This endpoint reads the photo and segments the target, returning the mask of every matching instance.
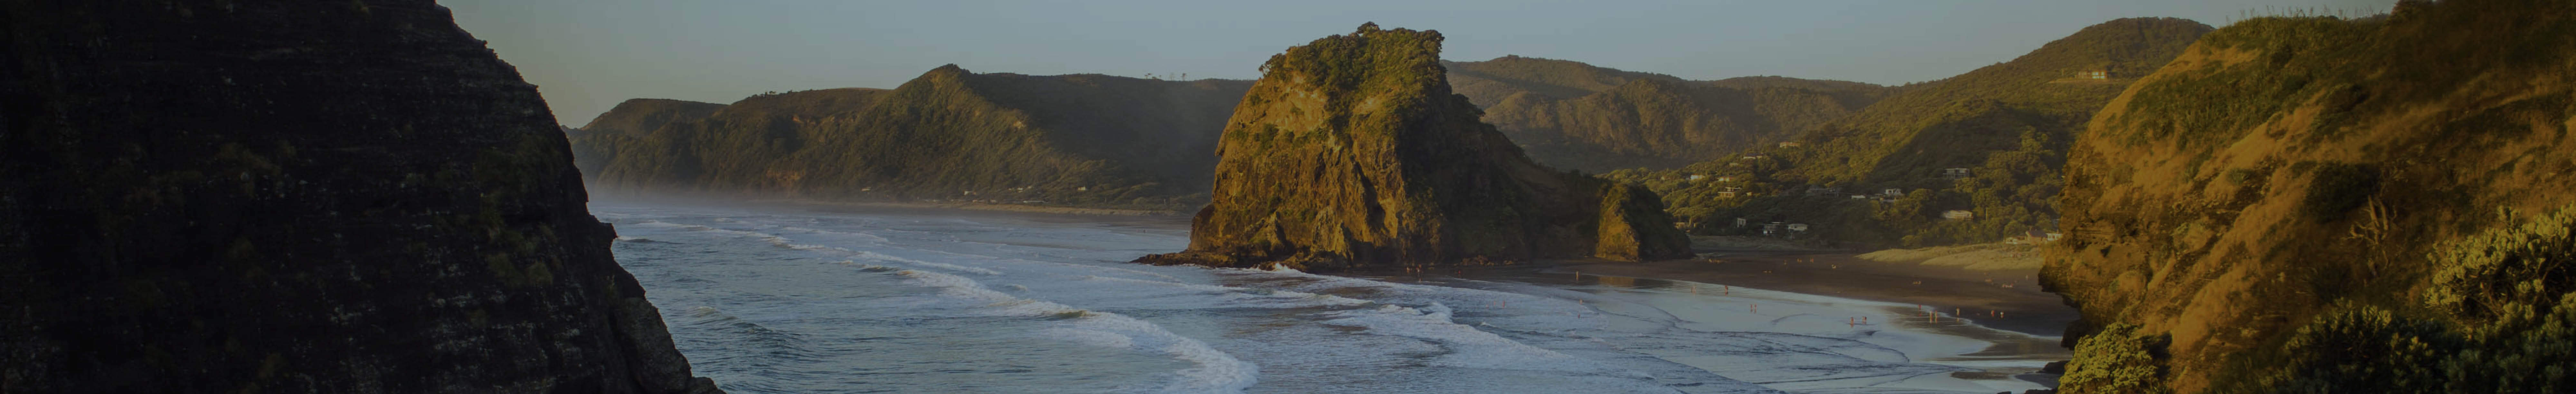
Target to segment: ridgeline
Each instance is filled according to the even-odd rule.
[[[1812,231],[1791,236],[1857,246],[1922,246],[1988,242],[2055,228],[2065,149],[2088,119],[2131,82],[2170,61],[2210,27],[2188,20],[2168,18],[2131,18],[2093,25],[2015,59],[1942,80],[1893,88],[1890,96],[1791,139],[1670,170],[1633,169],[1606,173],[1605,178],[1646,185],[1664,196],[1678,219],[1695,224],[1693,234],[1730,235],[1759,234],[1763,222],[1810,223]],[[1870,90],[1842,92],[1844,102],[1867,100]],[[1734,84],[1779,84],[1786,81],[1742,80]]]
[[[1005,73],[977,74],[952,65],[937,68],[893,90],[839,89],[779,93],[751,97],[694,119],[665,106],[639,106],[634,113],[612,110],[581,130],[576,151],[593,154],[582,161],[603,163],[591,175],[594,188],[611,193],[703,193],[845,201],[967,201],[1178,210],[1194,207],[1205,200],[1215,143],[1231,103],[1240,98],[1249,82],[1220,80],[1166,81],[1094,75],[1032,76]],[[660,125],[625,119],[670,119]]]

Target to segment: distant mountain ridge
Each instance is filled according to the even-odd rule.
[[[1942,80],[1862,94],[1888,94],[1883,99],[1782,143],[1733,152],[1714,160],[1663,171],[1634,170],[1614,172],[1609,177],[1653,186],[1686,222],[1702,223],[1696,230],[1704,234],[1753,234],[1759,227],[1733,225],[1738,217],[1753,223],[1778,221],[1816,224],[1802,237],[1867,245],[1912,246],[1986,242],[2054,229],[2065,148],[2089,118],[2136,78],[2170,61],[2211,27],[2178,18],[2128,18],[2090,26],[2014,59]],[[1735,80],[1734,85],[1780,84],[1777,80]]]
[[[1745,77],[1716,81],[1689,81],[1668,75],[1603,68],[1573,61],[1512,56],[1477,62],[1444,62],[1455,90],[1486,111],[1483,121],[1493,124],[1527,150],[1532,159],[1554,167],[1595,172],[1637,167],[1668,168],[1711,159],[1742,150],[1786,140],[1815,127],[1850,114],[1878,99],[1886,88],[1866,83],[1774,77]]]
[[[888,201],[963,200],[1178,209],[1204,201],[1215,142],[1232,101],[1239,99],[1250,82],[1221,80],[1167,81],[1096,75],[1032,76],[1006,73],[976,74],[950,64],[933,70],[895,89],[833,89],[755,96],[693,119],[675,108],[691,107],[661,103],[605,113],[575,141],[577,151],[608,157],[584,157],[600,163],[592,177],[594,186],[612,192],[740,193],[788,198]],[[649,130],[624,129],[626,124],[650,125],[629,119],[671,119]],[[592,132],[598,125],[619,126]]]

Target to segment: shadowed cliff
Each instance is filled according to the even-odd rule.
[[[1650,191],[1539,167],[1491,126],[1478,121],[1479,111],[1463,96],[1452,94],[1437,56],[1443,39],[1436,31],[1382,30],[1370,23],[1351,34],[1324,38],[1277,55],[1261,66],[1265,74],[1237,106],[1220,143],[1212,202],[1195,217],[1189,252],[1148,256],[1139,262],[1243,267],[1277,265],[1310,270],[1501,263],[1551,257],[1595,257],[1623,260],[1670,258],[1687,254],[1685,238],[1675,230]]]
[[[15,1],[0,6],[8,62],[0,62],[0,255],[0,381],[0,392],[597,393],[713,393],[713,382],[692,376],[642,289],[609,255],[613,229],[590,216],[567,143],[535,89],[429,0],[373,0],[362,2],[151,2]]]
[[[2249,20],[2209,33],[2164,68],[2140,80],[2096,115],[2069,155],[2064,199],[2068,238],[2051,251],[2042,282],[2083,311],[2067,338],[2079,349],[2063,382],[2068,393],[2215,392],[2552,393],[2576,390],[2576,298],[2576,209],[2576,192],[2576,98],[2576,6],[2558,0],[2450,0],[2404,3],[2390,16],[2347,21],[2329,17],[2269,17]]]

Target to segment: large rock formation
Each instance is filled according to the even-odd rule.
[[[2063,387],[2070,393],[2147,392],[2567,392],[2576,387],[2576,304],[2575,226],[2576,132],[2576,4],[2535,0],[2447,0],[2408,3],[2392,16],[2349,21],[2330,18],[2255,18],[2206,35],[2170,64],[2139,81],[2097,114],[2070,154],[2063,203],[2068,237],[2049,259],[2042,280],[2084,313],[2067,338],[2079,346]]]
[[[360,2],[208,2],[16,1],[0,5],[8,61],[0,62],[0,392],[595,393],[708,393],[713,383],[692,376],[642,289],[608,254],[613,230],[591,217],[564,138],[536,91],[430,0],[372,0]]]
[[[833,89],[754,96],[714,111],[703,118],[668,123],[624,137],[585,137],[574,140],[583,161],[601,161],[592,186],[604,192],[719,193],[769,197],[845,200],[943,200],[1044,201],[1053,204],[1177,209],[1201,203],[1214,160],[1203,153],[1213,149],[1229,103],[1239,99],[1249,82],[1224,80],[1166,81],[1096,75],[1033,76],[1003,73],[977,74],[950,64],[930,71],[894,90]]]
[[[1382,30],[1369,23],[1353,34],[1328,37],[1277,55],[1263,65],[1265,73],[1237,107],[1220,143],[1212,202],[1195,216],[1190,251],[1144,257],[1141,262],[1244,266],[1279,264],[1307,270],[1493,263],[1549,257],[1596,257],[1630,260],[1685,256],[1687,246],[1651,192],[1584,176],[1560,172],[1534,164],[1493,127],[1478,121],[1479,111],[1462,96],[1452,94],[1437,56],[1443,39],[1436,31]]]

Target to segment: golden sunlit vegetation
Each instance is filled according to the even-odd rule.
[[[2377,392],[2557,392],[2576,356],[2570,353],[2569,266],[2570,184],[2576,184],[2576,121],[2576,84],[2566,73],[2576,65],[2576,4],[2534,0],[2454,0],[2409,3],[2385,18],[2259,17],[2210,33],[2166,67],[2140,80],[2099,114],[2069,154],[2064,205],[2067,239],[2051,249],[2041,280],[2085,312],[2071,339],[2116,325],[2172,340],[2157,350],[2158,385],[2179,392],[2328,392],[2361,389]],[[2075,365],[2126,362],[2128,355],[2079,353]],[[2069,378],[2070,392],[2106,388]]]

